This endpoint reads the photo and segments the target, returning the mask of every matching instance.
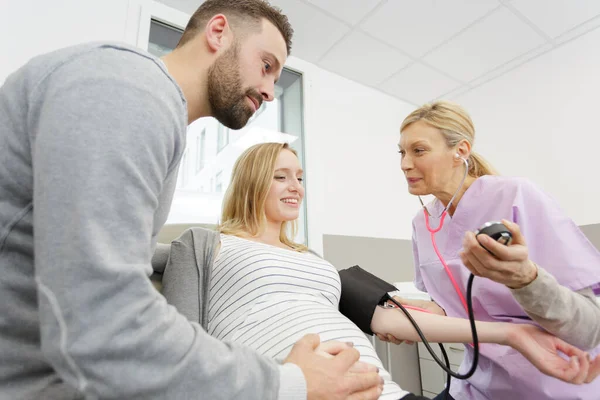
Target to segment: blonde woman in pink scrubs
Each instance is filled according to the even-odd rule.
[[[465,381],[453,379],[450,393],[453,398],[463,400],[519,399],[596,400],[600,398],[600,380],[592,380],[600,371],[600,357],[595,358],[600,349],[600,309],[595,300],[594,289],[600,281],[600,254],[574,223],[560,208],[556,201],[527,179],[498,176],[486,161],[472,150],[475,132],[474,125],[466,111],[456,104],[442,101],[425,105],[411,113],[402,123],[399,147],[401,166],[407,180],[410,194],[417,196],[434,195],[435,199],[413,218],[413,244],[416,274],[415,283],[418,288],[429,293],[434,302],[401,301],[407,305],[420,306],[443,315],[466,318],[465,300],[467,281],[472,272],[475,276],[472,297],[475,320],[497,321],[536,325],[589,353],[590,358],[578,362],[579,372],[570,384],[543,374],[513,348],[494,344],[481,344],[478,368],[473,376]],[[513,235],[513,243],[506,247],[482,235],[476,238],[474,232],[488,221],[502,221]],[[473,347],[465,344],[465,357],[459,372],[466,373],[473,362]],[[437,229],[443,219],[443,226],[434,234],[438,252],[432,242],[432,232]],[[442,393],[436,398],[443,399],[446,393]],[[386,339],[396,342],[396,337]]]

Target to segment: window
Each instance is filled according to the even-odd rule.
[[[221,124],[219,124],[217,130],[217,152],[219,152],[225,148],[229,143],[229,128],[228,128]]]
[[[265,102],[250,120],[246,127],[239,130],[230,130],[212,118],[203,118],[191,124],[188,129],[188,142],[186,152],[179,173],[177,186],[167,224],[183,223],[188,224],[218,224],[220,215],[223,195],[227,189],[235,161],[247,148],[255,144],[265,142],[286,142],[298,152],[300,162],[304,169],[303,128],[303,106],[302,75],[285,67],[275,89],[275,99],[270,103]],[[182,18],[172,25],[165,23],[170,19],[161,17],[161,21],[151,19],[146,43],[141,35],[138,44],[142,47],[146,46],[149,52],[160,57],[172,50],[178,42],[181,35]],[[306,243],[306,206],[304,202],[300,216],[296,241]],[[144,28],[140,28],[140,35],[145,34]],[[157,16],[145,14],[149,19]]]
[[[219,171],[216,175],[215,180],[216,181],[215,188],[215,192],[220,193],[222,193],[223,189],[223,180],[222,182],[223,176],[223,171]]]
[[[177,182],[177,188],[183,188],[187,185],[188,181],[188,154],[187,150],[186,150],[183,155],[182,160],[179,167],[179,176]]]
[[[196,137],[196,173],[198,173],[203,169],[205,161],[206,133],[206,129],[202,129],[199,136]]]
[[[149,36],[148,51],[153,54],[160,57],[165,55],[175,48],[181,36],[181,31],[168,25],[158,21],[152,20]]]

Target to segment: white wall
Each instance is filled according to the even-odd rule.
[[[287,64],[304,72],[307,99],[305,113],[306,123],[307,201],[309,233],[309,244],[318,250],[323,234],[330,234],[409,239],[411,235],[411,219],[419,208],[417,199],[408,194],[406,183],[401,172],[397,145],[399,138],[399,127],[403,119],[415,107],[380,92],[321,69],[313,64],[290,57]]]
[[[322,252],[322,234],[336,234],[410,239],[410,220],[418,207],[415,199],[406,194],[406,185],[401,175],[396,147],[400,122],[412,107],[387,95],[323,70],[311,64],[290,56],[289,65],[305,73],[307,106],[305,119],[308,219],[310,245]],[[79,0],[57,0],[50,2],[39,0],[3,1],[0,7],[0,47],[5,55],[0,66],[0,83],[10,73],[35,55],[73,44],[94,40],[113,40],[135,42],[136,36],[131,27],[136,18],[125,0],[96,0],[83,2]]]
[[[54,0],[50,1],[42,0],[1,0],[0,5],[0,48],[2,52],[2,61],[0,65],[0,84],[4,81],[8,75],[34,56],[43,53],[73,44],[99,40],[124,40],[127,18],[128,4],[127,0]]]
[[[471,112],[478,130],[476,148],[505,174],[526,176],[534,180],[555,196],[578,224],[600,223],[600,207],[595,206],[600,190],[596,184],[600,166],[598,162],[599,127],[596,123],[600,105],[600,52],[596,51],[600,38],[600,28],[566,44],[456,99]],[[414,107],[391,97],[321,69],[291,56],[288,65],[305,73],[307,104],[305,114],[309,234],[311,245],[320,248],[322,234],[336,234],[396,238],[410,238],[410,219],[418,209],[416,199],[408,195],[395,150],[400,122]],[[4,49],[0,69],[0,81],[34,55],[77,43],[93,40],[113,40],[132,41],[130,9],[126,0],[56,0],[52,2],[37,0],[0,2],[0,48]]]
[[[475,122],[477,133],[476,149],[485,156],[505,175],[519,175],[532,179],[558,200],[569,215],[579,224],[600,223],[600,208],[597,201],[600,196],[600,124],[600,53],[598,45],[600,41],[600,29],[597,29],[523,65],[507,74],[455,99],[469,110]]]

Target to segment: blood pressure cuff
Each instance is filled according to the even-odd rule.
[[[376,306],[384,302],[387,297],[387,293],[397,290],[396,287],[357,266],[352,267],[338,272],[341,279],[342,290],[339,308],[340,312],[357,325],[366,334],[373,335],[371,328],[371,323]]]

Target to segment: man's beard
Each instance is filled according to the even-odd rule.
[[[254,111],[247,103],[246,97],[249,96],[257,101],[259,108],[262,103],[263,99],[261,95],[256,90],[252,89],[243,90],[241,81],[238,55],[239,45],[234,45],[227,50],[218,58],[210,68],[208,72],[208,99],[212,110],[212,114],[220,123],[229,128],[235,130],[243,128],[254,113]]]

